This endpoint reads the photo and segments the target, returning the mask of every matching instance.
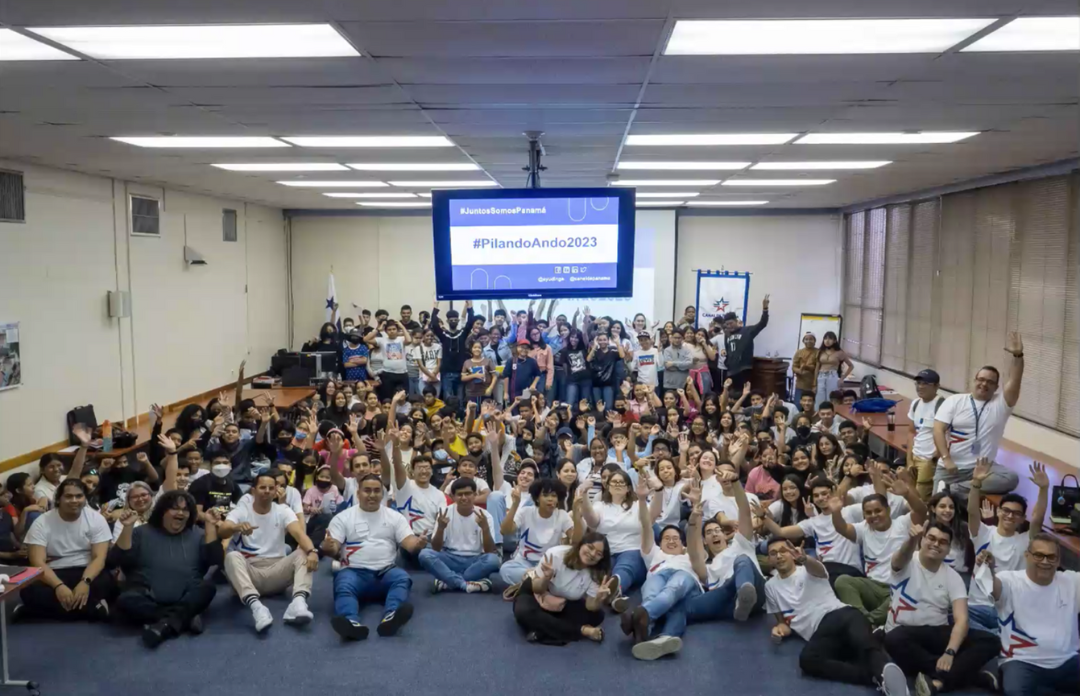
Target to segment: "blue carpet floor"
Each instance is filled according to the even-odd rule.
[[[332,577],[325,559],[316,577],[311,603],[316,621],[299,629],[280,622],[288,600],[282,596],[264,600],[276,621],[264,636],[254,634],[251,616],[228,585],[221,585],[212,607],[205,616],[206,632],[198,637],[184,635],[151,652],[142,647],[138,630],[119,626],[33,622],[9,626],[12,678],[39,681],[42,696],[85,696],[215,694],[233,696],[330,694],[340,690],[394,696],[474,696],[478,693],[498,694],[523,689],[531,696],[616,693],[621,695],[670,694],[673,686],[683,694],[721,693],[738,695],[796,693],[800,696],[841,696],[874,693],[869,689],[803,678],[796,663],[803,641],[795,639],[775,647],[768,638],[769,619],[758,617],[744,624],[718,623],[690,626],[681,654],[650,663],[635,661],[613,615],[604,622],[606,638],[602,645],[581,642],[560,648],[527,644],[502,595],[429,594],[431,576],[415,571],[412,599],[417,612],[396,638],[379,638],[373,630],[368,641],[344,644],[329,626],[332,609]],[[374,630],[382,609],[372,606],[364,609],[364,621]],[[26,693],[22,688],[0,687],[0,695]]]

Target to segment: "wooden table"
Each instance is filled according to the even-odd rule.
[[[39,581],[43,572],[41,568],[0,566],[0,574],[10,575],[11,582],[4,583],[0,595],[0,660],[2,660],[2,686],[28,686],[30,682],[10,679],[9,671],[6,599],[10,596],[24,588]]]

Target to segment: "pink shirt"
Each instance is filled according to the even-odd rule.
[[[774,499],[779,495],[780,489],[780,485],[766,470],[763,466],[759,465],[752,470],[748,475],[745,488],[746,492],[755,494],[762,500],[770,500]]]
[[[319,457],[322,464],[326,464],[336,468],[340,474],[347,470],[348,461],[359,451],[354,449],[343,449],[337,462],[329,463],[330,452],[326,450],[318,452]]]
[[[532,347],[529,352],[529,356],[533,358],[537,363],[538,367],[546,376],[546,380],[545,384],[546,388],[550,388],[553,384],[554,370],[552,352],[550,347],[546,346],[542,349],[536,347]]]

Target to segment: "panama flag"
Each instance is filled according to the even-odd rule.
[[[332,272],[329,274],[326,304],[326,317],[325,321],[329,322],[332,321],[333,316],[334,306],[336,303],[336,293],[334,276]]]

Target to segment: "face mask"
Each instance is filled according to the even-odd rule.
[[[812,429],[808,426],[803,425],[795,428],[796,432],[799,437],[804,438],[808,437]]]
[[[437,460],[442,461],[446,461],[448,457],[447,452],[443,451],[444,450],[434,451],[433,457]]]
[[[333,482],[327,481],[320,481],[322,480],[314,482],[316,486],[319,490],[324,491],[328,490],[331,486]]]
[[[228,476],[231,472],[231,466],[227,464],[216,464],[211,467],[211,473],[216,477],[222,479]]]

